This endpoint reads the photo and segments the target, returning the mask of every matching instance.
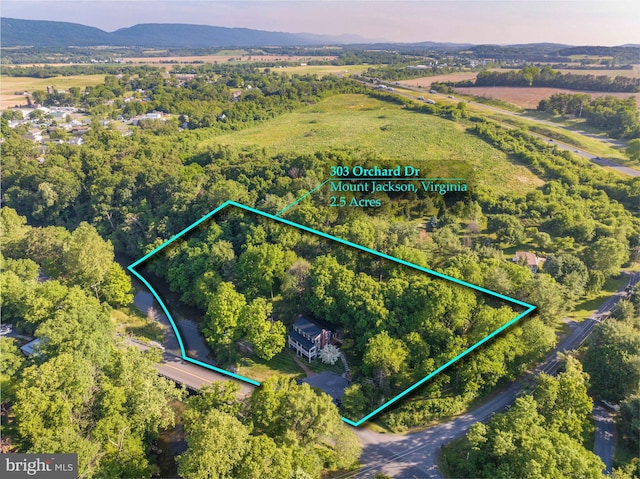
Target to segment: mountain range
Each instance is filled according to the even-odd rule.
[[[80,24],[64,22],[0,18],[0,32],[2,47],[28,46],[45,47],[127,46],[132,47],[163,48],[251,47],[260,46],[305,46],[335,44],[369,43],[370,41],[355,35],[345,35],[335,36],[304,33],[294,33],[274,32],[241,28],[232,28],[200,25],[178,24],[140,24],[110,32]]]
[[[6,18],[0,18],[0,44],[4,47],[28,46],[54,48],[103,46],[126,47],[192,49],[218,47],[268,47],[339,45],[364,45],[370,49],[395,49],[399,51],[410,51],[415,48],[423,48],[450,51],[469,48],[476,53],[485,52],[503,55],[529,53],[534,52],[545,55],[591,54],[596,55],[637,54],[638,45],[627,44],[615,47],[573,47],[569,45],[549,43],[539,43],[519,45],[475,45],[467,43],[424,42],[408,43],[387,42],[368,39],[355,35],[323,35],[307,33],[292,33],[267,31],[244,28],[233,28],[203,25],[152,23],[140,24],[110,32],[77,23]]]

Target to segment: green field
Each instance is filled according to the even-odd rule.
[[[505,154],[465,131],[465,126],[430,115],[403,110],[400,106],[377,100],[364,95],[350,94],[335,96],[243,131],[223,134],[202,141],[200,147],[203,151],[215,144],[234,146],[238,148],[265,148],[269,154],[286,153],[305,153],[312,154],[318,151],[340,150],[353,152],[355,157],[376,158],[411,164],[421,168],[421,175],[450,177],[469,174],[480,184],[492,187],[497,192],[525,192],[540,186],[544,183],[524,166],[512,163]]]
[[[275,375],[277,375],[299,379],[303,379],[306,375],[302,368],[294,361],[295,353],[290,349],[286,347],[282,351],[269,361],[263,360],[258,358],[254,355],[250,355],[241,359],[238,374],[261,382]],[[307,368],[316,373],[324,371],[331,371],[341,375],[344,371],[341,361],[332,366],[323,364],[318,358],[309,363],[302,358],[300,358]]]
[[[622,275],[618,278],[608,278],[599,294],[593,296],[588,299],[581,302],[576,305],[575,310],[567,315],[570,318],[576,320],[584,320],[589,316],[607,299],[620,289],[628,281],[628,277],[626,275]]]

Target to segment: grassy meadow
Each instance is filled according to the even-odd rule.
[[[241,149],[264,148],[271,154],[284,153],[314,153],[318,151],[342,150],[352,152],[355,157],[376,158],[411,164],[421,169],[421,176],[472,177],[479,184],[493,188],[497,192],[527,192],[540,186],[544,183],[526,168],[510,161],[505,154],[465,131],[462,125],[430,115],[404,110],[399,106],[357,94],[336,95],[317,103],[280,116],[272,120],[245,130],[222,134],[204,140],[199,144],[202,151],[215,144],[231,146]]]

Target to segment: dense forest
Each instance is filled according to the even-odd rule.
[[[284,348],[286,330],[300,313],[322,321],[341,333],[355,385],[347,391],[344,412],[349,418],[357,420],[383,403],[382,398],[399,393],[516,316],[516,312],[502,301],[476,294],[473,290],[438,279],[430,278],[423,273],[267,220],[257,221],[237,210],[220,217],[214,217],[215,222],[188,241],[168,247],[169,251],[150,261],[149,270],[166,277],[172,290],[181,293],[184,301],[206,311],[203,332],[219,365],[232,370],[239,357],[238,340],[248,339],[259,357],[269,360]],[[507,336],[490,350],[485,370],[479,369],[477,361],[457,370],[450,383],[458,393],[473,393],[492,387],[505,376],[512,377],[529,361],[551,344],[553,332],[537,319],[531,319],[522,329]],[[438,252],[415,244],[417,232],[408,226],[396,225],[391,227],[383,221],[369,222],[357,218],[345,225],[332,227],[332,233],[366,247],[383,250],[415,264],[426,266]],[[470,257],[467,266],[475,265],[480,276],[484,273],[489,278],[498,270],[517,277],[523,288],[533,292],[538,288],[530,273],[524,267]],[[490,364],[502,364],[503,371],[497,375]],[[482,278],[481,283],[491,288],[491,280]]]
[[[110,315],[112,308],[129,304],[132,300],[130,279],[114,260],[113,246],[85,222],[71,232],[59,226],[32,227],[10,207],[0,210],[3,241],[2,276],[0,283],[4,324],[12,324],[20,333],[32,334],[41,340],[32,356],[25,358],[12,339],[1,337],[3,359],[0,377],[3,393],[2,404],[10,413],[3,417],[3,435],[18,452],[78,452],[80,477],[123,478],[147,478],[159,472],[155,459],[159,434],[174,427],[177,413],[186,430],[187,451],[177,458],[179,474],[185,478],[209,477],[255,479],[266,477],[318,478],[324,470],[347,469],[353,466],[361,450],[354,433],[345,426],[330,397],[288,380],[273,378],[248,398],[238,398],[238,383],[218,383],[190,398],[172,382],[159,376],[153,366],[162,358],[158,348],[141,352],[115,333],[116,324]],[[183,408],[176,408],[176,401],[186,400]]]
[[[640,138],[640,112],[633,97],[626,99],[621,99],[611,96],[607,96],[593,99],[590,95],[582,94],[570,94],[558,93],[540,101],[536,110],[551,113],[555,115],[559,114],[585,118],[588,124],[608,133],[611,137],[620,138]]]
[[[639,307],[640,287],[636,287],[635,294],[617,304],[611,319],[598,325],[588,342],[587,348],[580,351],[585,371],[575,357],[563,357],[565,364],[556,378],[542,374],[535,380],[530,393],[519,398],[507,412],[495,415],[487,424],[475,424],[464,438],[447,447],[443,456],[444,465],[451,477],[556,477],[573,476],[601,478],[603,465],[591,451],[591,412],[594,398],[621,405],[617,418],[619,439],[629,451],[638,451],[640,434],[640,335],[638,331],[640,322]],[[640,461],[636,458],[613,468],[613,478],[626,479],[638,477]]]
[[[537,378],[531,393],[518,398],[508,411],[494,415],[487,424],[479,423],[473,425],[465,438],[448,447],[442,460],[451,477],[502,478],[520,477],[536,478],[553,477],[577,477],[598,479],[602,477],[603,463],[591,450],[585,439],[589,436],[588,432],[592,427],[590,420],[593,401],[587,394],[588,376],[582,370],[581,364],[574,357],[564,357],[564,370],[555,377],[542,374]],[[634,477],[625,471],[619,469],[614,477],[624,479]]]
[[[635,92],[640,91],[640,80],[632,77],[622,76],[611,77],[606,75],[597,76],[558,72],[547,66],[541,68],[530,66],[518,71],[501,72],[495,71],[485,71],[478,74],[473,86],[513,86],[536,87],[551,87],[581,90],[586,90],[612,92]]]

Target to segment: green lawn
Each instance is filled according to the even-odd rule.
[[[243,131],[222,134],[202,141],[199,146],[203,150],[214,144],[228,145],[240,148],[264,148],[271,154],[283,153],[310,154],[320,151],[342,150],[351,152],[354,157],[386,160],[413,165],[420,168],[423,176],[462,177],[474,179],[470,187],[477,185],[492,188],[495,193],[519,192],[523,194],[542,185],[543,181],[522,165],[515,164],[508,159],[507,155],[466,131],[463,125],[431,115],[404,110],[399,106],[357,94],[345,94],[331,97],[313,105],[302,107],[295,111]]]
[[[261,382],[275,375],[284,376],[299,379],[306,377],[306,375],[300,366],[294,361],[295,353],[287,347],[270,360],[263,360],[254,355],[246,356],[240,360],[239,365],[238,374]],[[316,359],[309,363],[302,358],[301,359],[310,370],[317,373],[324,371],[332,371],[338,374],[342,374],[344,370],[340,361],[333,366],[323,364],[320,360]]]
[[[606,281],[602,291],[598,294],[576,305],[575,310],[567,315],[570,318],[576,320],[584,320],[596,310],[600,304],[626,284],[628,280],[628,276],[622,275],[618,278],[610,278]]]
[[[118,332],[133,336],[138,339],[163,342],[164,338],[163,331],[160,325],[156,322],[149,319],[138,309],[134,306],[111,311],[111,317],[116,323],[116,327]]]

